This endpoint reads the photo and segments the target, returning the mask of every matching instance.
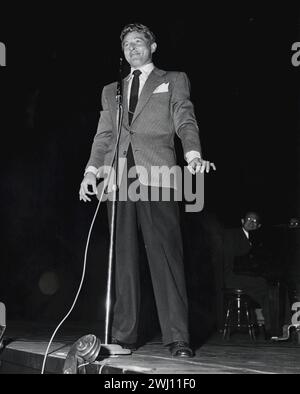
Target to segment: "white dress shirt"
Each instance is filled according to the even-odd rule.
[[[249,232],[244,229],[244,227],[242,227],[242,229],[247,238],[248,240],[249,238]]]
[[[149,63],[145,65],[139,68],[138,68],[141,72],[140,76],[139,77],[139,91],[138,95],[139,97],[144,86],[146,81],[153,70],[154,69],[154,65],[153,63]],[[127,97],[128,103],[128,107],[129,109],[129,104],[130,94],[133,77],[133,73],[136,69],[135,68],[131,68],[131,71],[129,76],[127,79],[128,83],[129,81],[128,88]]]

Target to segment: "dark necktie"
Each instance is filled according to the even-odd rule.
[[[248,232],[249,236],[249,241],[252,247],[254,245],[255,241],[255,237],[253,233],[253,231],[250,231]]]
[[[139,87],[139,77],[141,73],[141,71],[139,70],[135,70],[133,73],[133,78],[131,88],[129,104],[129,111],[128,115],[129,125],[131,124],[134,113],[137,103],[138,99]]]

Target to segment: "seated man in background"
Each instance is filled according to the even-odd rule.
[[[300,302],[300,219],[296,217],[291,217],[288,222],[286,229],[286,244],[284,250],[285,282],[288,292],[289,309],[292,306],[294,302]],[[289,314],[294,313],[289,310]]]
[[[224,229],[223,250],[223,272],[225,288],[230,288],[241,289],[255,301],[259,304],[262,309],[264,320],[266,335],[267,338],[271,333],[270,310],[268,294],[268,284],[265,278],[261,277],[262,266],[265,266],[270,257],[267,250],[264,248],[260,234],[261,223],[259,215],[255,212],[247,212],[243,219],[241,219],[241,226],[236,228]]]

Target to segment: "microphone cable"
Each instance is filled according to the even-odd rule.
[[[99,208],[102,201],[105,189],[104,186],[96,208],[88,233],[85,249],[83,266],[81,278],[79,286],[73,302],[71,307],[65,316],[58,325],[54,331],[50,339],[44,355],[41,372],[41,374],[44,374],[45,367],[48,353],[49,349],[58,330],[65,321],[69,316],[73,310],[78,299],[79,295],[81,291],[85,276],[86,269],[87,255],[90,240],[91,234],[97,214],[98,214]]]
[[[101,203],[105,192],[107,190],[113,168],[113,164],[117,156],[117,153],[121,129],[120,127],[116,143],[114,149],[114,153],[109,167],[109,171],[107,179],[106,186],[104,181],[103,187],[91,224],[88,233],[85,249],[83,266],[81,278],[79,286],[73,302],[70,309],[65,316],[58,325],[54,331],[50,339],[44,355],[41,372],[41,374],[44,374],[45,367],[48,353],[51,345],[56,334],[58,330],[65,321],[69,316],[73,310],[78,299],[79,295],[81,291],[85,276],[87,261],[87,256],[90,239],[92,231],[99,209]],[[122,83],[117,85],[117,95],[116,99],[119,100],[119,110],[117,114],[117,124],[122,124],[123,115],[122,96]],[[113,185],[113,191],[115,187],[117,191],[117,185]],[[115,173],[116,177],[119,175]]]

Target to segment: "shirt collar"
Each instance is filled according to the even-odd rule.
[[[154,65],[151,61],[151,63],[146,64],[141,67],[137,68],[131,68],[131,71],[129,76],[128,79],[129,81],[131,77],[132,79],[132,73],[137,69],[139,69],[140,70],[142,74],[140,74],[144,77],[148,78],[148,77],[153,70],[154,69]]]

